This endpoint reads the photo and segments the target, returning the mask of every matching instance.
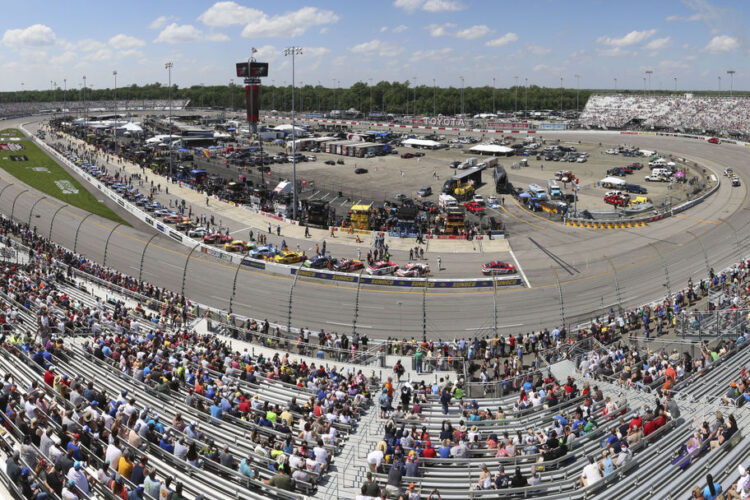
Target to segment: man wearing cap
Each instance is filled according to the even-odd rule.
[[[618,469],[628,464],[632,459],[632,453],[625,443],[622,443],[620,447],[621,448],[620,452],[617,457],[615,465]]]
[[[403,471],[400,463],[394,463],[391,467],[388,473],[387,485],[386,486],[386,493],[390,496],[395,497],[399,495],[401,490],[400,487],[401,480],[403,476]]]
[[[144,498],[144,494],[145,488],[142,486],[138,486],[138,487],[131,491],[128,495],[128,500],[139,500]]]
[[[153,498],[159,498],[159,494],[161,487],[161,483],[156,476],[156,472],[154,468],[151,468],[149,472],[148,477],[144,480],[145,492]]]
[[[44,381],[47,386],[52,387],[54,386],[55,376],[55,367],[51,365],[47,370],[44,375]]]
[[[134,465],[133,470],[131,474],[130,480],[133,484],[137,485],[141,485],[144,481],[148,471],[147,470],[148,458],[145,454],[140,458],[139,462]]]
[[[73,467],[67,472],[66,479],[75,481],[77,489],[86,496],[90,496],[88,476],[83,467],[83,462],[79,461],[75,461]]]

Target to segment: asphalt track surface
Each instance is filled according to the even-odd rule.
[[[684,157],[713,169],[718,177],[729,166],[742,178],[742,187],[731,187],[724,176],[719,190],[701,204],[684,213],[644,227],[618,230],[585,229],[563,226],[535,214],[515,215],[511,245],[531,284],[531,288],[499,288],[494,298],[492,289],[440,290],[404,289],[366,286],[361,287],[357,324],[358,331],[373,336],[421,337],[423,329],[423,300],[426,305],[427,337],[446,339],[456,337],[489,334],[494,326],[493,311],[496,302],[498,314],[497,327],[505,334],[561,325],[561,294],[566,324],[575,325],[622,303],[627,308],[658,300],[670,289],[673,293],[685,287],[690,276],[695,281],[707,275],[706,258],[710,267],[719,270],[738,261],[750,235],[746,187],[750,178],[747,148],[737,145],[714,145],[694,139],[654,136],[624,136],[588,134],[560,134],[564,140],[583,140],[608,144],[627,143]],[[227,309],[237,267],[193,251],[164,236],[155,236],[143,226],[126,227],[62,204],[59,200],[45,197],[0,171],[0,212],[31,223],[47,236],[54,216],[51,238],[65,246],[127,274],[138,276],[142,267],[143,280],[180,292],[181,288],[191,300]],[[293,287],[293,279],[242,267],[237,276],[234,312],[287,323],[292,286],[292,325],[350,333],[355,309],[356,286],[300,278]],[[22,120],[4,122],[3,127],[19,126]],[[544,138],[554,138],[555,134],[545,133]]]

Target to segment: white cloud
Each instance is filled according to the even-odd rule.
[[[539,64],[535,66],[534,65],[533,71],[537,72],[541,71],[545,71],[553,69],[551,67],[545,64]]]
[[[16,29],[6,30],[2,39],[2,43],[8,46],[46,46],[53,45],[56,39],[56,35],[50,27],[40,24],[35,24],[23,29]]]
[[[350,48],[350,51],[361,54],[368,55],[378,55],[384,57],[393,57],[402,53],[404,49],[396,43],[390,42],[386,42],[376,39],[362,43]]]
[[[101,49],[91,54],[88,58],[89,60],[98,61],[104,61],[112,59],[112,51],[108,49]]]
[[[119,34],[114,36],[109,39],[108,44],[112,47],[119,50],[124,50],[133,49],[141,47],[145,45],[144,41],[134,37],[127,35],[123,34]]]
[[[463,4],[454,0],[395,0],[393,3],[394,7],[399,8],[407,12],[412,13],[418,10],[434,13],[445,12],[453,12],[463,10],[467,7]]]
[[[454,28],[456,25],[452,23],[446,23],[442,24],[431,24],[425,27],[429,32],[432,37],[438,37],[445,36],[449,35],[448,30]]]
[[[326,34],[329,30],[329,28],[327,27],[322,27],[319,32],[321,34]]]
[[[141,50],[135,49],[130,49],[126,50],[118,51],[117,55],[118,57],[123,58],[145,57],[145,55]]]
[[[671,44],[671,38],[668,36],[664,38],[654,39],[647,44],[643,47],[645,50],[658,51],[663,49],[667,47]]]
[[[442,48],[444,49],[439,49],[423,51],[421,50],[414,52],[410,59],[413,61],[419,61],[428,60],[439,61],[453,54],[453,48]]]
[[[485,43],[486,46],[493,47],[501,47],[518,40],[518,36],[515,33],[509,32],[498,38],[489,41]]]
[[[466,6],[457,1],[447,0],[426,0],[422,6],[422,10],[435,13],[438,12],[450,12],[464,10]]]
[[[619,47],[615,47],[608,49],[597,49],[596,53],[601,56],[609,57],[613,57],[629,55],[630,52]]]
[[[476,25],[459,31],[454,35],[458,38],[472,40],[485,37],[494,31],[485,25]]]
[[[644,41],[652,36],[657,32],[654,28],[650,30],[638,31],[634,30],[620,38],[602,37],[597,38],[598,43],[614,47],[627,47]]]
[[[737,38],[731,37],[727,35],[721,35],[713,37],[704,50],[708,52],[712,52],[716,53],[721,52],[729,52],[735,50],[740,47],[741,43]]]
[[[281,15],[277,15],[270,18],[264,14],[254,19],[246,25],[242,32],[242,36],[247,38],[258,37],[297,37],[303,35],[309,27],[336,23],[341,18],[331,10],[322,10],[315,7],[304,7],[299,10],[285,13]]]
[[[149,26],[150,29],[159,29],[165,26],[169,21],[173,19],[173,17],[171,16],[161,16],[153,20]]]
[[[226,35],[222,33],[212,33],[205,36],[205,40],[213,42],[225,42],[230,41],[230,38]]]
[[[203,40],[211,42],[224,42],[229,41],[229,37],[221,33],[210,33],[205,35],[201,30],[192,25],[179,25],[173,22],[162,30],[154,41],[156,43],[165,43],[172,44],[193,42]]]
[[[388,27],[386,26],[384,26],[380,28],[380,33],[382,33],[388,31]]]
[[[679,21],[680,22],[690,22],[699,21],[703,20],[703,14],[697,13],[689,16],[671,15],[666,17],[666,21],[671,22]]]
[[[685,63],[681,61],[675,60],[663,60],[659,63],[659,67],[664,70],[672,70],[689,69],[689,66]]]
[[[329,49],[324,47],[309,47],[303,49],[303,57],[316,58],[321,57],[331,52]]]
[[[526,50],[530,53],[536,55],[543,55],[547,54],[551,52],[551,49],[538,45],[531,43],[530,43],[526,45]]]
[[[57,56],[51,58],[50,61],[53,65],[65,65],[71,63],[77,59],[78,59],[78,54],[73,51],[66,51],[61,54]]]
[[[84,52],[94,52],[106,48],[106,44],[102,42],[92,39],[84,39],[79,41],[74,44],[66,44],[66,48],[69,50],[78,50]]]
[[[276,59],[280,56],[280,50],[277,50],[275,46],[271,45],[265,45],[260,47],[256,47],[257,52],[255,55],[256,58],[263,61],[272,61]]]
[[[224,27],[234,25],[248,24],[259,18],[266,18],[267,16],[262,11],[242,6],[232,1],[224,1],[216,3],[198,17],[198,20],[207,25],[213,27]]]
[[[176,23],[172,23],[162,30],[154,41],[156,43],[166,43],[171,44],[191,42],[200,40],[202,37],[202,31],[191,25],[177,25]]]
[[[405,25],[402,24],[392,29],[392,32],[395,33],[400,33],[407,30],[409,28]]]

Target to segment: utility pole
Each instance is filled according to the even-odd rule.
[[[168,94],[169,102],[169,154],[169,176],[171,180],[173,173],[173,139],[172,134],[173,130],[172,121],[172,95],[171,76],[171,72],[174,64],[170,61],[165,64],[165,67],[168,71],[168,80],[169,90]]]
[[[730,97],[734,96],[733,95],[733,79],[735,72],[737,71],[729,69],[731,70],[727,70],[727,74],[731,75],[730,76]]]
[[[284,56],[292,56],[292,150],[293,156],[292,160],[293,208],[293,220],[297,220],[297,193],[296,170],[296,124],[295,103],[295,99],[294,95],[295,91],[295,55],[301,55],[303,51],[302,47],[290,46],[284,50]]]
[[[114,77],[114,111],[116,114],[117,110],[117,74],[119,73],[115,69],[112,73]]]

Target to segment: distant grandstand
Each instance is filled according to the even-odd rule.
[[[84,103],[80,101],[32,102],[22,102],[0,103],[0,118],[7,118],[47,113],[70,113],[77,114],[88,110],[89,113],[121,110],[154,110],[163,111],[169,109],[169,101],[165,99],[149,100],[144,100],[95,101],[91,101]],[[172,110],[182,110],[189,104],[190,99],[173,99],[172,104]]]
[[[750,98],[742,97],[711,97],[688,94],[680,96],[639,96],[621,95],[594,95],[590,97],[582,113],[580,121],[583,126],[602,128],[618,128],[653,129],[703,133],[712,133],[744,136],[750,134]]]

